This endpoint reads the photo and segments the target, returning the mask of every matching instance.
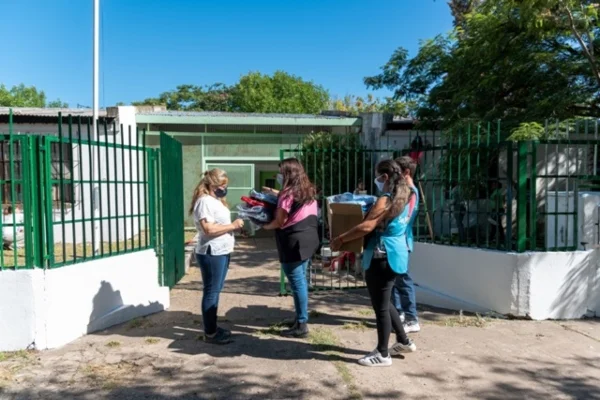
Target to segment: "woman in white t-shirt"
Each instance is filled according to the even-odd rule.
[[[202,312],[205,341],[217,344],[226,344],[230,342],[231,332],[217,326],[217,312],[220,293],[223,287],[230,261],[230,256],[234,248],[234,239],[233,232],[242,228],[244,224],[241,219],[231,222],[230,211],[225,200],[227,192],[228,179],[225,171],[218,169],[213,169],[206,172],[196,188],[189,209],[189,214],[193,215],[196,228],[198,232],[198,239],[195,249],[196,258],[201,271],[203,283]]]

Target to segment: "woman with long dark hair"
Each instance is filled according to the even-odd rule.
[[[203,294],[201,307],[204,329],[204,341],[216,344],[226,344],[230,342],[231,332],[217,326],[217,313],[220,293],[224,285],[230,262],[230,256],[234,248],[234,239],[233,232],[242,228],[244,224],[241,218],[231,223],[231,215],[225,199],[227,192],[228,178],[225,171],[218,169],[213,169],[206,172],[194,191],[188,213],[193,216],[198,235],[198,239],[195,249],[196,258],[201,271],[203,284]]]
[[[376,319],[378,341],[376,349],[359,360],[360,365],[373,367],[389,366],[392,364],[391,355],[416,351],[416,346],[407,336],[397,310],[390,304],[391,294],[397,275],[407,273],[409,256],[409,240],[407,234],[415,204],[415,196],[411,196],[411,190],[404,178],[400,167],[395,161],[386,160],[379,163],[376,169],[377,173],[375,184],[382,194],[362,223],[332,240],[331,247],[333,251],[339,250],[344,243],[367,236],[363,258],[363,267],[365,271],[365,277]],[[388,349],[389,338],[393,328],[398,342]]]
[[[278,194],[278,204],[274,220],[263,228],[276,230],[276,239],[279,257],[283,270],[289,281],[292,290],[295,308],[296,318],[291,328],[283,331],[281,336],[292,337],[306,337],[308,333],[308,287],[306,277],[306,270],[310,260],[319,247],[318,224],[318,212],[315,187],[309,180],[301,163],[295,157],[281,161],[277,179],[282,189]]]

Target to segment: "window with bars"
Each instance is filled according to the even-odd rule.
[[[4,140],[0,142],[0,204],[22,204],[23,200],[23,150],[20,141],[13,141],[11,148],[9,140]],[[51,148],[51,175],[53,180],[59,180],[62,175],[64,183],[62,193],[60,187],[60,183],[53,183],[52,192],[52,199],[55,206],[61,203],[68,203],[72,204],[74,200],[71,180],[72,150],[71,144],[67,143],[62,143],[62,157],[59,143],[52,143]]]

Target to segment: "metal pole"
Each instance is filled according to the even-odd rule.
[[[99,142],[98,125],[99,89],[99,14],[99,4],[100,0],[94,0],[93,25],[93,111],[92,134],[89,140]],[[95,193],[94,199],[92,199],[95,208],[99,209],[101,206],[98,201],[98,191],[100,178],[99,169],[99,161],[95,152],[93,152],[93,168],[92,172],[94,177],[93,179],[96,180],[94,193]],[[93,244],[93,253],[97,254],[100,244],[98,239]],[[92,228],[95,230],[101,229],[101,225],[97,225]],[[102,220],[98,222],[102,225]],[[99,234],[95,237],[99,239]]]

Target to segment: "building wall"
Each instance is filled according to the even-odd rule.
[[[447,308],[475,312],[491,311],[539,320],[552,319],[574,319],[586,316],[600,316],[600,297],[598,293],[600,278],[600,250],[569,252],[506,253],[495,251],[416,243],[410,266],[412,276],[419,288],[417,302]]]
[[[38,268],[29,270],[1,271],[0,277],[0,351],[11,351],[28,348],[43,349],[59,347],[72,341],[83,335],[104,329],[131,319],[164,310],[169,307],[169,289],[158,285],[158,260],[153,250],[148,250],[59,268],[43,270]]]

